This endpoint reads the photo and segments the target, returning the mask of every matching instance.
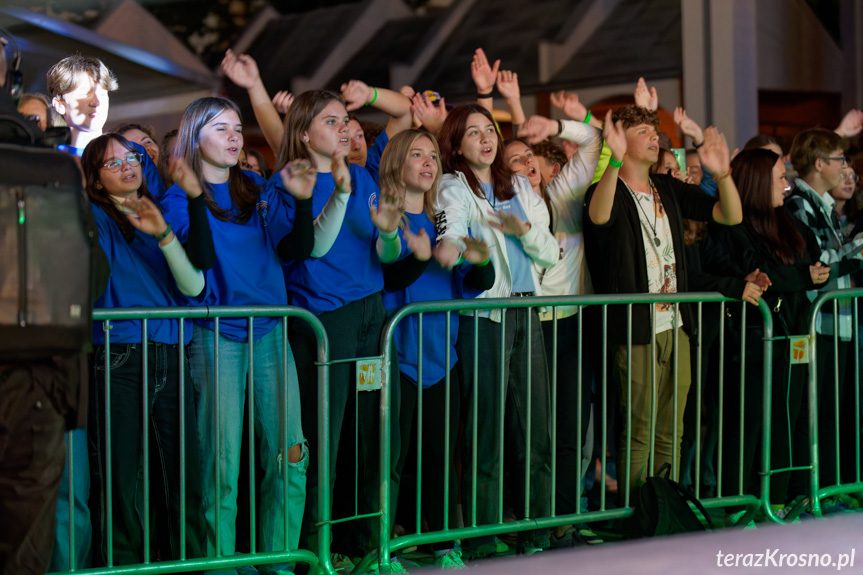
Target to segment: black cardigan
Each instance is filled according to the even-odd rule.
[[[648,294],[648,280],[641,226],[636,204],[623,182],[618,178],[614,202],[609,221],[602,225],[593,224],[589,216],[589,206],[597,185],[592,185],[586,193],[584,211],[585,256],[596,293],[617,294]],[[666,175],[651,176],[669,219],[676,264],[677,286],[678,293],[688,291],[682,220],[686,218],[698,221],[712,221],[712,212],[717,200],[693,185],[682,182]],[[639,304],[632,307],[632,344],[648,344],[651,336],[650,311],[648,304]],[[611,305],[608,309],[608,332],[611,342],[625,344],[627,337],[627,314],[625,305]],[[681,313],[686,331],[694,336],[696,326],[690,304],[680,304]]]
[[[804,238],[806,246],[802,255],[797,258],[794,264],[788,265],[781,263],[763,241],[744,223],[733,226],[711,226],[710,232],[726,249],[738,264],[749,272],[757,268],[768,276],[772,283],[762,297],[771,309],[775,308],[780,296],[783,301],[778,315],[774,312],[774,333],[781,335],[803,334],[808,332],[807,320],[810,304],[805,291],[814,288],[810,273],[809,266],[818,260],[820,251],[817,241],[812,232],[789,213],[792,222]],[[749,314],[748,324],[761,324],[760,313]]]

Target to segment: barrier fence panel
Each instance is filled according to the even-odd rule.
[[[256,496],[254,472],[257,460],[252,444],[249,449],[250,541],[251,555],[228,555],[222,548],[220,506],[215,505],[215,533],[208,533],[215,548],[207,557],[192,557],[185,553],[190,532],[180,530],[180,560],[153,562],[149,551],[151,542],[148,513],[143,514],[142,562],[118,565],[111,548],[112,524],[116,514],[108,492],[105,509],[108,547],[107,566],[75,571],[90,573],[175,572],[254,565],[300,562],[329,574],[337,573],[330,554],[333,524],[359,520],[376,521],[380,535],[376,552],[369,555],[357,571],[377,562],[383,572],[390,569],[391,553],[415,545],[492,536],[516,532],[528,537],[534,531],[569,525],[631,517],[634,505],[626,481],[621,479],[619,501],[609,502],[606,497],[608,462],[607,455],[618,444],[623,451],[618,476],[628,479],[633,469],[633,433],[627,433],[623,443],[611,441],[616,436],[605,415],[617,408],[613,395],[619,385],[628,399],[621,414],[629,431],[637,420],[647,424],[649,435],[640,469],[658,472],[658,460],[670,458],[673,463],[692,453],[692,486],[707,508],[738,506],[749,508],[761,507],[769,519],[778,520],[769,508],[770,476],[770,449],[762,449],[760,471],[760,499],[744,483],[744,423],[752,414],[745,408],[753,393],[763,401],[760,438],[763,446],[770,446],[772,356],[774,341],[771,311],[763,301],[759,306],[760,317],[752,316],[748,323],[761,326],[760,334],[748,336],[743,328],[738,341],[726,344],[726,320],[741,308],[739,325],[747,326],[747,306],[716,294],[673,294],[609,296],[603,295],[532,298],[510,298],[413,303],[395,312],[387,322],[381,337],[379,414],[378,509],[361,514],[357,497],[360,479],[354,476],[353,516],[332,518],[332,493],[326,487],[319,490],[317,501],[317,545],[310,550],[285,550],[253,553],[260,544],[254,503]],[[435,439],[424,438],[423,409],[427,409],[424,398],[429,392],[420,385],[416,388],[417,514],[412,530],[395,540],[391,536],[394,521],[396,488],[391,472],[397,454],[390,443],[394,420],[400,413],[391,405],[397,398],[398,376],[391,376],[390,369],[395,360],[394,336],[397,325],[411,315],[417,316],[419,332],[435,312],[445,314],[444,363],[447,367],[443,381],[443,432],[444,456],[438,462],[422,461],[423,447]],[[212,319],[218,333],[221,320],[244,317],[250,334],[257,323],[271,317],[282,318],[277,329],[282,335],[282,362],[288,353],[287,318],[310,323],[317,341],[317,416],[318,453],[312,454],[311,464],[317,465],[320,486],[330,486],[330,450],[339,446],[330,444],[330,365],[364,358],[330,360],[329,342],[323,324],[307,310],[291,307],[204,307],[114,310],[97,310],[94,319],[104,322],[106,334],[104,405],[98,415],[106,423],[105,440],[111,442],[111,425],[122,425],[111,419],[111,322],[134,319],[142,320],[142,332],[146,338],[148,322],[160,319]],[[691,372],[695,389],[689,400],[701,403],[704,352],[701,348],[704,318],[714,315],[701,309],[708,305],[718,306],[719,362],[717,367],[719,424],[717,493],[701,494],[701,470],[713,457],[710,453],[702,454],[701,409],[695,409],[694,449],[679,446],[680,425],[677,414],[668,421],[657,416],[669,403],[675,415],[687,404],[685,380]],[[422,532],[423,471],[442,467],[442,498],[445,503],[454,496],[452,482],[460,473],[462,480],[462,525],[453,526],[457,514],[443,504],[441,530]],[[558,424],[571,423],[558,418],[558,392],[564,392],[574,378],[577,390],[574,397],[576,434],[573,478],[560,477]],[[658,367],[652,359],[644,379],[648,403],[633,409],[634,360],[638,353],[654,359],[660,351],[675,359],[671,366],[662,366],[671,387],[670,396],[660,401],[657,384]],[[471,335],[468,358],[473,366],[463,382],[451,375],[451,328],[458,317]],[[673,330],[670,337],[657,337],[656,303],[670,313],[673,326],[682,315],[680,304],[692,304],[697,310],[694,335],[683,340],[681,331]],[[448,450],[456,440],[460,412],[448,409],[452,402],[466,396],[468,402],[461,411],[470,415],[464,443],[474,455],[465,469],[455,469]],[[188,473],[184,466],[187,439],[184,433],[187,414],[183,408],[189,391],[183,370],[179,368],[179,487],[181,501],[185,501]],[[142,385],[140,418],[143,478],[142,496],[144,508],[149,508],[150,459],[147,447],[149,398],[147,388]],[[599,501],[589,511],[580,507],[581,483],[589,466],[593,470],[595,452],[601,463]],[[510,522],[504,513],[505,495],[503,477],[508,470],[524,496],[513,503],[518,519]],[[569,305],[579,311],[573,316],[579,343],[560,342],[562,319],[557,311]],[[576,501],[574,511],[560,512],[556,498],[562,481],[575,485]],[[517,407],[525,421],[514,420],[507,398],[513,374],[524,379]],[[730,436],[728,424],[723,428],[723,415],[734,415],[739,419],[732,451],[737,451],[735,461],[727,461],[722,452],[732,448],[724,436]],[[545,355],[542,339],[532,337],[542,322],[551,349],[547,372],[534,371],[533,364]],[[217,336],[213,344],[213,385],[216,399],[226,380],[219,367],[220,347]],[[759,375],[746,372],[747,357],[761,338],[763,365]],[[541,461],[540,469],[530,464],[511,470],[504,465],[512,456],[506,448],[515,446],[524,462]],[[508,355],[515,344],[524,345],[526,360],[514,366],[507,378]],[[558,370],[558,355],[574,355],[578,367],[574,377]],[[626,341],[609,342],[609,322],[621,319]],[[418,381],[423,382],[423,353],[429,349],[421,334],[417,341]],[[516,425],[524,433],[520,444],[509,446],[505,425]],[[480,468],[479,463],[488,445],[499,453],[492,468]],[[491,324],[479,314],[496,312],[500,320],[489,337],[480,331]],[[493,516],[483,519],[484,505],[477,502],[477,492],[485,489],[483,496],[493,503]],[[246,359],[250,366],[247,381],[255,381],[254,348],[249,346]],[[256,416],[253,408],[246,423],[251,442],[255,440]],[[633,345],[633,331],[649,332],[649,344]],[[479,398],[481,376],[488,380],[492,372],[491,393]],[[142,377],[147,381],[149,347],[142,347]],[[584,321],[585,311],[598,310],[599,320],[596,327]],[[672,436],[671,447],[655,443],[656,431]],[[646,330],[637,312],[640,306],[649,307],[649,325]],[[724,355],[737,354],[734,372],[725,369]],[[287,371],[282,369],[281,401],[287,401]],[[106,461],[106,489],[113,489],[111,462]],[[256,400],[254,385],[247,385],[246,400],[251,407]],[[221,490],[222,473],[211,467],[217,494]],[[290,528],[287,515],[288,485],[284,482],[286,540]],[[687,342],[697,349],[690,372]],[[581,364],[595,363],[596,374],[584,374]],[[222,428],[217,404],[214,408],[214,430]],[[584,443],[590,432],[599,444],[598,450]],[[180,367],[186,362],[184,346],[176,350]],[[215,453],[221,453],[220,434],[213,433]],[[185,505],[181,505],[181,526],[190,520]],[[288,448],[287,427],[280,428],[281,443]],[[722,483],[723,465],[735,479]],[[589,409],[591,386],[595,386],[593,415]],[[353,436],[355,456],[361,437],[358,429]],[[74,525],[74,500],[70,492],[70,519]],[[74,528],[69,535],[70,550],[75,548]],[[540,322],[536,309],[551,312]],[[488,418],[498,421],[488,436]],[[729,389],[723,378],[731,380],[740,388]],[[616,381],[615,371],[626,374],[625,381]],[[107,458],[113,454],[109,444],[104,447]],[[76,467],[70,450],[71,475]],[[733,391],[737,399],[729,400],[724,396]],[[517,332],[527,339],[513,342]],[[657,428],[659,422],[669,423],[666,429]],[[678,476],[677,464],[672,474]],[[354,391],[357,397],[366,392]],[[685,359],[687,366],[677,365]],[[592,419],[596,427],[586,424]]]
[[[723,391],[726,302],[736,302],[736,308],[742,308],[740,347],[732,350],[740,364],[738,400],[732,405],[739,419],[736,443],[737,461],[724,464],[736,466],[737,478],[733,485],[721,485],[724,439],[721,427],[719,437],[719,477],[716,496],[701,498],[707,508],[742,506],[749,509],[765,509],[769,517],[770,448],[763,449],[760,464],[752,462],[759,474],[761,496],[755,495],[744,482],[743,473],[745,428],[747,415],[761,421],[761,432],[754,441],[770,447],[770,403],[774,337],[771,311],[765,302],[759,302],[758,313],[750,322],[760,327],[760,336],[746,342],[747,306],[714,293],[689,293],[685,294],[639,294],[509,298],[419,302],[404,306],[391,315],[383,331],[381,343],[383,390],[380,397],[380,474],[384,478],[396,454],[392,453],[389,433],[391,418],[400,416],[390,403],[390,390],[401,382],[390,379],[390,367],[396,359],[394,345],[398,325],[411,316],[417,316],[418,338],[417,342],[418,372],[416,391],[416,517],[412,530],[397,538],[382,536],[377,559],[381,571],[391,570],[391,553],[418,545],[463,540],[517,532],[530,546],[531,531],[584,523],[626,518],[632,515],[634,503],[623,479],[619,484],[621,496],[617,507],[607,504],[605,495],[607,466],[606,457],[611,431],[606,423],[593,432],[601,443],[598,453],[601,463],[601,485],[598,509],[584,511],[578,504],[573,513],[557,514],[555,496],[560,487],[558,473],[558,425],[557,400],[561,377],[574,378],[577,389],[575,405],[578,436],[576,443],[577,471],[571,481],[580,487],[584,473],[582,391],[593,382],[583,379],[582,360],[594,361],[598,366],[594,405],[601,408],[604,422],[614,385],[612,358],[618,362],[618,374],[625,367],[626,381],[619,382],[627,397],[624,415],[629,432],[621,446],[624,450],[624,469],[618,469],[618,477],[629,479],[632,470],[634,441],[631,430],[634,423],[643,424],[643,413],[648,413],[649,440],[645,461],[638,460],[639,470],[658,471],[657,458],[677,462],[681,456],[679,442],[679,414],[687,402],[685,381],[690,377],[689,338],[683,339],[682,331],[674,328],[670,337],[656,335],[657,304],[663,304],[662,311],[671,310],[671,326],[678,325],[681,304],[697,304],[697,327],[692,344],[701,347],[702,304],[719,304],[718,328],[720,333],[719,394],[720,425],[724,404]],[[445,314],[445,356],[446,376],[437,385],[444,385],[445,411],[435,415],[444,419],[444,453],[449,454],[451,421],[459,413],[450,413],[450,398],[454,393],[471,402],[461,406],[461,414],[468,414],[461,447],[472,454],[462,471],[461,512],[464,527],[452,527],[450,511],[452,459],[446,454],[441,461],[423,461],[424,443],[439,440],[423,437],[423,395],[430,392],[423,387],[423,354],[426,349],[421,328],[432,314]],[[444,487],[435,492],[443,495],[443,500],[430,503],[444,506],[442,529],[422,531],[423,470],[439,466],[443,468]],[[524,499],[513,502],[518,519],[504,519],[504,484],[506,447],[524,448],[524,455],[515,456],[528,463],[522,469],[510,469],[510,483],[519,483]],[[543,380],[545,373],[532,367],[532,360],[545,355],[535,355],[538,340],[529,335],[539,320],[534,310],[551,311],[550,329],[552,357],[548,358],[548,389]],[[451,323],[460,313],[460,331],[472,335],[469,357],[459,356],[459,361],[467,361],[471,369],[461,368],[462,376],[468,378],[457,386],[450,374]],[[575,305],[579,342],[574,349],[560,349],[558,308]],[[380,484],[380,533],[391,533],[395,510],[391,504],[390,483],[384,479]],[[660,401],[657,391],[657,351],[675,359],[664,385],[672,384],[671,396]],[[649,344],[633,346],[633,329],[644,329],[632,315],[639,304],[650,304]],[[516,364],[506,377],[509,348],[505,344],[513,331],[523,338],[527,360],[523,365]],[[702,460],[700,409],[696,409],[694,490],[699,494]],[[523,445],[513,446],[514,437],[504,437],[508,410],[515,410],[522,419]],[[763,369],[746,378],[746,358],[752,346],[762,345]],[[609,343],[609,310],[618,322],[625,315],[626,342]],[[576,354],[579,368],[576,375],[558,373],[558,354]],[[481,374],[494,371],[496,397],[479,399]],[[490,481],[494,493],[480,493],[497,509],[488,520],[478,520],[484,510],[478,510],[478,491],[487,490]],[[584,312],[592,308],[601,311],[601,328],[599,333],[590,332],[583,323]],[[702,354],[700,348],[692,370],[698,406],[702,398]],[[498,443],[491,450],[492,467],[480,470],[478,461],[487,456],[489,426]],[[639,405],[634,412],[632,391],[634,385],[640,385],[650,405]],[[753,415],[746,411],[746,387],[763,406]],[[650,354],[649,375],[633,372],[634,356],[641,365],[648,349]],[[545,445],[543,421],[532,425],[533,414],[549,417],[549,445]],[[493,315],[496,323],[489,331],[482,331],[480,313]],[[662,437],[672,437],[670,450],[666,440],[658,451],[655,440],[658,425],[666,426],[659,430]],[[667,400],[672,407],[671,423],[657,418],[658,410],[665,412]],[[515,390],[510,378],[524,376],[524,386]],[[639,447],[639,458],[644,457],[645,448]],[[601,357],[592,356],[591,350],[601,352]],[[523,399],[516,397],[515,392],[525,393]],[[548,399],[549,406],[536,405]],[[673,474],[677,477],[676,464],[672,464]],[[465,342],[461,342],[461,353],[465,351]],[[588,466],[594,463],[589,453]],[[410,437],[401,437],[401,441],[410,441]],[[485,348],[485,357],[478,351]],[[685,359],[686,366],[678,366]]]
[[[318,422],[319,452],[305,460],[317,466],[321,481],[329,482],[328,452],[329,440],[328,420],[329,404],[329,344],[326,332],[317,317],[302,308],[287,306],[226,306],[215,307],[106,309],[94,311],[94,320],[103,322],[105,338],[103,363],[98,366],[104,370],[104,386],[91,390],[100,406],[98,413],[90,412],[89,440],[97,445],[93,450],[104,455],[104,465],[98,465],[94,472],[104,487],[104,523],[95,513],[91,519],[95,528],[103,526],[104,556],[100,557],[101,549],[92,549],[95,566],[104,562],[104,566],[78,569],[81,541],[76,541],[75,516],[76,488],[69,489],[69,540],[57,542],[59,547],[68,544],[68,548],[57,550],[68,557],[66,573],[110,574],[127,573],[172,573],[256,565],[262,566],[295,562],[308,564],[313,574],[321,568],[328,573],[333,572],[329,554],[330,534],[330,493],[323,489],[318,502],[321,522],[318,532],[319,555],[309,550],[289,548],[288,541],[298,535],[290,523],[289,511],[292,500],[289,496],[289,434],[286,414],[289,406],[289,369],[293,366],[288,340],[288,318],[308,323],[316,338],[318,408],[321,415]],[[204,510],[186,510],[190,477],[200,477],[200,470],[188,469],[186,463],[190,448],[198,452],[198,437],[189,438],[186,429],[191,414],[186,413],[192,387],[186,376],[188,360],[185,345],[123,345],[122,357],[111,352],[111,331],[116,321],[137,320],[141,322],[142,341],[147,342],[150,322],[158,320],[213,320],[213,363],[204,367],[213,371],[213,425],[212,432],[214,465],[203,473],[213,473],[216,494],[224,494],[222,486],[225,461],[220,430],[230,423],[219,420],[223,400],[219,390],[232,382],[220,370],[219,358],[230,346],[221,335],[220,319],[246,318],[247,340],[238,343],[247,344],[248,373],[243,375],[248,410],[249,554],[236,554],[222,548],[223,529],[233,527],[221,521],[222,505],[214,505],[215,520],[211,529],[204,527]],[[255,346],[251,344],[256,322],[275,317],[278,321],[272,332],[281,345],[273,354],[274,368],[281,373],[277,394],[270,399],[279,404],[277,447],[277,488],[282,490],[284,522],[280,527],[284,534],[258,533],[256,505],[256,472],[258,465],[255,452],[256,427],[264,423],[256,419],[255,381],[268,374],[255,373]],[[154,377],[165,379],[177,377],[177,403],[169,408],[176,408],[177,460],[160,462],[170,466],[177,462],[179,486],[163,471],[165,493],[177,486],[179,493],[178,559],[153,562],[151,554],[150,444],[154,413],[150,406],[160,389],[152,390],[150,380]],[[139,420],[139,426],[140,454],[112,447],[112,439],[117,433],[131,431],[129,421],[112,419],[118,406],[112,399],[112,392],[121,393],[122,380],[112,385],[112,372],[117,372],[135,348],[140,348],[140,379],[133,373],[134,385],[139,385],[140,407],[131,407],[128,420]],[[142,540],[134,549],[125,549],[118,566],[115,554],[114,529],[119,513],[138,515]],[[87,461],[73,455],[79,437],[68,434],[68,483],[74,487],[77,474],[88,471]],[[140,469],[131,469],[133,486],[115,483],[114,477],[121,468],[112,461],[116,454],[128,463],[121,475],[129,476],[128,459],[139,460]],[[133,491],[134,509],[115,509],[113,491],[118,490]],[[193,539],[199,541],[202,548],[194,557],[187,553],[187,544]],[[183,341],[189,327],[178,321],[178,341]],[[261,509],[265,514],[272,511],[273,502],[261,500]],[[263,544],[273,549],[266,552],[256,551]],[[176,366],[173,372],[164,367],[165,363]],[[88,493],[78,494],[86,504]],[[159,369],[159,374],[151,373],[152,365]],[[153,493],[159,504],[164,498]],[[129,560],[130,553],[138,557]]]
[[[808,369],[808,429],[810,442],[809,493],[813,514],[819,516],[823,513],[822,500],[831,497],[863,492],[863,479],[861,475],[861,436],[860,365],[863,345],[861,341],[860,304],[863,288],[828,291],[821,294],[812,304],[808,321],[810,358]]]

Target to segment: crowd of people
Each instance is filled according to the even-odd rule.
[[[863,220],[857,175],[845,152],[863,128],[863,112],[851,110],[835,131],[815,127],[798,134],[787,154],[769,136],[757,136],[733,154],[718,128],[703,128],[677,108],[674,121],[694,147],[677,154],[660,143],[657,94],[640,79],[632,103],[595,118],[574,93],[554,93],[550,101],[566,119],[524,115],[516,73],[500,69],[479,49],[470,65],[477,101],[452,107],[435,92],[396,91],[351,80],[337,93],[321,90],[270,98],[252,57],[228,52],[222,64],[226,77],[247,91],[259,125],[277,161],[271,173],[261,153],[244,146],[243,119],[235,102],[219,96],[190,102],[177,129],[160,138],[145,125],[125,124],[105,133],[109,99],[119,82],[101,61],[76,54],[48,70],[48,94],[21,97],[19,111],[46,126],[66,124],[80,163],[111,277],[95,307],[112,308],[291,304],[316,314],[330,338],[329,414],[318,412],[317,341],[308,323],[268,318],[121,320],[94,324],[88,427],[71,432],[75,482],[61,481],[52,570],[143,561],[146,524],[151,528],[156,559],[190,557],[233,555],[244,539],[238,508],[256,506],[255,551],[315,548],[321,492],[328,489],[335,510],[364,517],[334,529],[333,562],[346,573],[386,535],[378,532],[380,391],[356,391],[356,358],[377,356],[387,315],[404,304],[429,300],[714,291],[746,303],[706,306],[701,320],[692,305],[665,303],[607,307],[607,329],[597,307],[518,308],[407,317],[396,329],[391,385],[391,509],[412,507],[404,492],[412,461],[423,461],[421,521],[432,532],[460,525],[473,525],[578,512],[593,451],[585,439],[609,415],[622,502],[631,500],[647,476],[667,463],[682,482],[714,490],[718,413],[717,362],[724,362],[723,493],[759,493],[757,453],[770,448],[774,469],[806,465],[808,454],[806,367],[792,364],[787,338],[773,342],[771,446],[760,445],[763,365],[760,314],[744,305],[767,301],[779,336],[805,335],[810,304],[820,292],[860,285]],[[821,486],[855,480],[856,440],[854,305],[844,300],[819,315],[817,348]],[[519,532],[516,552],[527,553],[597,541],[585,524]],[[434,563],[446,569],[501,552],[500,539],[486,536],[433,544]],[[773,476],[770,494],[776,513],[789,519],[807,506],[808,475],[801,471]],[[246,418],[254,420],[253,445],[259,485],[257,501],[245,501],[241,486]],[[142,388],[148,401],[150,503],[142,507]],[[325,415],[330,441],[330,483],[322,486],[317,471],[319,418]],[[370,143],[354,111],[370,105],[391,118]],[[492,107],[495,90],[508,105],[515,139],[504,140]],[[607,368],[616,410],[591,409]],[[259,572],[290,572],[292,564],[260,565]],[[720,323],[725,322],[725,357],[718,356]],[[695,392],[696,363],[701,363],[701,395]],[[179,449],[182,395],[185,450]],[[833,505],[856,506],[856,498],[836,498]],[[693,465],[693,450],[701,450],[702,470]],[[422,453],[411,438],[422,427]],[[392,569],[403,572],[404,561],[394,555]],[[706,432],[695,429],[699,409]]]

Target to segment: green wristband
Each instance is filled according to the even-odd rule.
[[[588,108],[587,114],[584,120],[583,119],[583,123],[587,124],[590,122],[591,118],[591,112]]]
[[[476,264],[472,264],[475,266],[473,267],[484,267],[488,265],[490,261],[490,256],[485,262]]]
[[[619,168],[623,165],[623,161],[617,161],[613,159],[613,157],[609,159],[609,164],[610,166],[615,168]]]
[[[364,104],[364,106],[369,106],[374,104],[378,96],[378,92],[376,88],[377,87],[373,87],[374,92],[374,96],[372,100]]]
[[[153,236],[158,243],[159,242],[166,238],[172,231],[170,224],[167,224],[165,231],[157,236]]]

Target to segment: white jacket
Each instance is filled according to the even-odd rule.
[[[490,298],[507,297],[511,296],[512,280],[504,233],[488,225],[488,221],[498,221],[496,213],[487,199],[477,197],[469,187],[466,177],[460,172],[443,176],[433,204],[439,241],[445,238],[454,242],[463,249],[462,238],[469,235],[486,243],[490,247],[491,261],[495,271],[495,282],[492,288],[482,293],[479,297]],[[512,182],[515,193],[531,225],[530,231],[518,238],[525,252],[532,260],[531,272],[535,295],[542,295],[538,269],[554,267],[558,260],[559,248],[555,239],[549,230],[549,213],[541,198],[533,192],[528,180],[522,176],[514,176]],[[496,322],[501,320],[501,310],[493,310],[479,314]]]
[[[549,269],[538,269],[544,295],[562,296],[593,293],[592,287],[584,257],[583,214],[585,192],[591,184],[602,149],[602,134],[598,129],[590,125],[570,120],[563,120],[564,130],[560,137],[578,144],[578,149],[556,177],[544,189],[551,211],[552,230],[560,248],[560,260],[557,266]],[[559,319],[577,314],[577,306],[559,306],[556,311]],[[539,315],[543,321],[552,319],[553,313],[549,309]]]

